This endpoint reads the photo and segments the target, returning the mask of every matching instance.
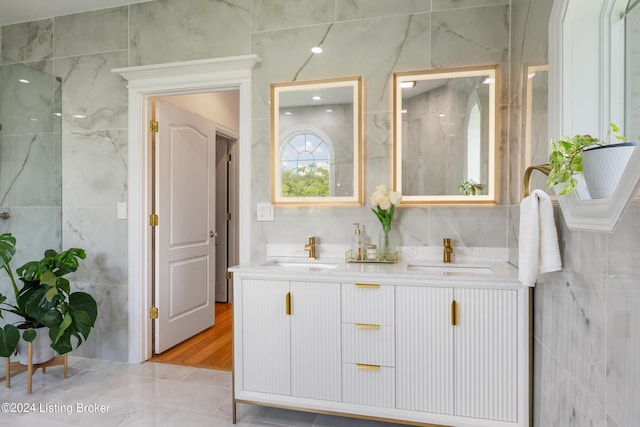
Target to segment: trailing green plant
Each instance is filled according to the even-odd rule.
[[[547,181],[547,188],[559,184],[564,184],[557,195],[563,195],[571,193],[576,189],[577,181],[574,175],[582,172],[582,155],[585,150],[592,147],[606,145],[609,141],[612,134],[619,142],[624,142],[628,139],[620,134],[620,130],[618,126],[610,122],[610,127],[607,133],[606,141],[602,141],[589,135],[576,135],[570,138],[564,137],[557,141],[551,140],[552,151],[549,157],[549,164],[551,168]]]
[[[71,248],[59,253],[52,249],[46,250],[42,259],[29,262],[19,267],[13,272],[10,263],[15,254],[16,240],[10,233],[0,234],[0,268],[4,269],[10,279],[15,299],[15,304],[7,304],[7,296],[0,294],[0,319],[3,311],[12,313],[22,318],[18,325],[6,324],[0,331],[0,356],[7,357],[16,352],[21,330],[23,339],[29,342],[36,338],[36,328],[43,327],[48,328],[52,348],[59,354],[67,353],[82,344],[88,337],[97,317],[97,304],[92,296],[84,292],[71,292],[70,283],[64,276],[77,270],[81,260],[86,258],[85,250],[78,248]],[[23,284],[19,288],[16,278]]]

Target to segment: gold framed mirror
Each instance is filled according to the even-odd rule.
[[[362,147],[362,77],[330,79],[271,84],[271,179],[272,201],[273,205],[361,205],[363,200],[362,179],[363,174]]]
[[[401,205],[438,204],[497,204],[496,139],[498,134],[497,91],[499,87],[497,66],[431,70],[395,73],[393,81],[394,135],[394,188],[403,194]]]

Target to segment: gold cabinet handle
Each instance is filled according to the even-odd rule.
[[[354,285],[357,288],[376,289],[380,288],[380,285],[378,284],[366,284],[358,283]]]
[[[362,364],[356,364],[357,369],[361,370],[378,371],[382,368],[381,367],[380,365]]]
[[[365,329],[376,330],[380,329],[380,325],[376,324],[370,324],[356,323],[355,326],[358,329]]]
[[[286,315],[291,315],[292,313],[292,307],[291,294],[289,291],[286,295],[285,302],[285,309]]]
[[[458,304],[454,299],[451,304],[451,322],[452,326],[457,326],[458,324]]]

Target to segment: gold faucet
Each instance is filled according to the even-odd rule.
[[[316,259],[316,237],[314,236],[309,236],[308,239],[308,243],[304,245],[304,250],[309,252],[309,254],[308,258],[313,260]]]
[[[443,247],[444,245],[443,252],[443,262],[446,263],[450,263],[452,262],[451,257],[452,252],[453,254],[453,248],[451,245],[451,239],[449,238],[444,238],[443,241]]]

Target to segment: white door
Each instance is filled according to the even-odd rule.
[[[513,422],[518,420],[517,408],[518,386],[517,378],[518,368],[517,353],[518,340],[517,290],[468,289],[455,289],[455,298],[459,305],[459,315],[458,324],[455,328],[455,415]]]
[[[337,401],[341,401],[341,322],[340,283],[290,282],[291,302],[291,395],[299,397]]]
[[[454,413],[454,329],[451,310],[453,298],[453,289],[447,288],[398,286],[396,290],[396,343],[397,347],[396,358],[396,406],[400,409],[449,414]]]
[[[258,280],[244,279],[241,284],[239,297],[237,301],[241,303],[242,321],[241,319],[243,389],[251,391],[289,395],[291,391],[291,338],[290,325],[291,317],[289,313],[287,301],[289,297],[289,282],[280,280]]]
[[[155,352],[160,353],[213,325],[215,318],[215,276],[214,272],[215,260],[214,232],[215,216],[215,124],[207,119],[162,101],[156,101],[156,115],[159,126],[156,142],[156,210],[159,219],[156,233],[156,274],[155,303],[158,310],[158,318],[155,325]]]

